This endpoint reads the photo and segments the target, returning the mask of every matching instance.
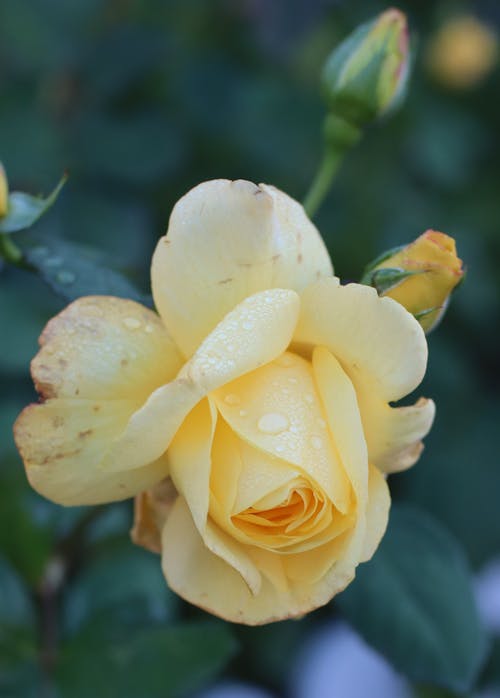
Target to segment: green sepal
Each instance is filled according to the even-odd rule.
[[[376,289],[378,294],[382,295],[397,286],[408,278],[417,275],[425,273],[425,270],[416,270],[412,271],[399,268],[383,268],[379,269],[375,269],[364,275],[361,283],[372,286]]]
[[[389,249],[385,251],[379,255],[366,266],[363,273],[362,279],[360,283],[370,285],[369,282],[365,282],[364,280],[367,275],[386,260],[402,251],[408,245],[400,245]]]
[[[436,307],[428,308],[413,314],[415,318],[419,321],[423,318],[430,314],[434,312],[442,309],[442,306],[434,306]]]
[[[6,215],[0,219],[0,233],[12,233],[29,228],[53,205],[57,198],[68,177],[66,173],[61,179],[50,195],[46,198],[33,196],[23,192],[13,192],[9,194],[8,201],[8,206]]]

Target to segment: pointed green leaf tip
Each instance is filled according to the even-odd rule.
[[[6,200],[5,214],[2,217],[0,212],[0,233],[13,233],[31,227],[53,204],[56,200],[67,179],[67,175],[65,174],[50,195],[46,198],[38,197],[22,192],[13,192],[9,194]]]

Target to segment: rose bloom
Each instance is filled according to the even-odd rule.
[[[301,615],[326,603],[353,579],[357,564],[372,557],[386,528],[390,503],[385,474],[410,467],[418,458],[435,412],[430,399],[405,407],[390,406],[418,386],[426,370],[427,348],[423,328],[405,308],[391,298],[381,298],[368,286],[338,283],[321,237],[297,202],[271,186],[215,179],[195,187],[175,205],[166,237],[159,240],[152,262],[152,288],[158,315],[137,303],[113,297],[81,297],[48,323],[40,339],[41,349],[32,362],[32,375],[42,403],[28,406],[15,423],[15,436],[32,486],[45,496],[64,505],[93,504],[137,496],[134,539],[160,552],[168,585],[186,600],[230,621],[259,624]]]

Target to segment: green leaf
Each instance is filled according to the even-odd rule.
[[[0,233],[12,233],[29,228],[53,205],[59,194],[67,179],[67,175],[64,175],[53,191],[47,198],[37,197],[21,192],[13,192],[9,194],[7,214],[0,219]]]
[[[345,616],[370,644],[413,681],[437,684],[453,690],[468,691],[474,683],[487,649],[486,636],[480,622],[474,600],[469,573],[461,549],[451,535],[423,511],[400,505],[393,507],[388,531],[372,561],[361,566],[353,583],[338,599],[338,603]]]
[[[34,239],[29,237],[24,239],[18,238],[17,242],[22,250],[27,263],[37,271],[42,279],[59,295],[69,302],[85,295],[111,295],[135,300],[151,306],[151,298],[139,292],[135,286],[122,274],[105,266],[99,258],[98,254],[74,243],[58,238],[40,238]]]
[[[64,617],[67,631],[73,633],[81,627],[93,616],[112,609],[116,616],[128,622],[154,620],[164,622],[172,619],[177,605],[177,598],[168,588],[161,570],[159,557],[139,548],[133,547],[128,544],[126,549],[110,552],[87,564],[68,591],[64,608]]]
[[[87,698],[92,695],[101,698],[137,698],[142,695],[151,698],[167,698],[191,695],[215,677],[234,654],[236,645],[228,626],[217,622],[201,622],[165,627],[132,628],[113,621],[113,616],[102,616],[97,620],[88,624],[84,630],[61,650],[60,662],[55,672],[55,680],[61,694],[73,698]]]

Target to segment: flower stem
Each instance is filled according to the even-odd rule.
[[[331,186],[334,177],[339,168],[342,161],[344,153],[337,150],[329,149],[324,155],[322,163],[314,179],[304,200],[303,205],[308,217],[313,218],[323,201]]]
[[[311,219],[318,210],[330,188],[334,178],[346,154],[360,139],[362,135],[360,128],[331,113],[325,118],[324,127],[325,151],[321,165],[303,202],[304,209]]]

